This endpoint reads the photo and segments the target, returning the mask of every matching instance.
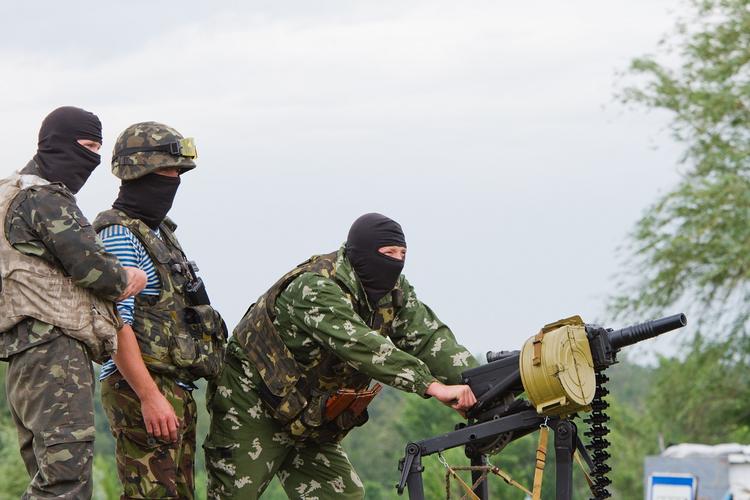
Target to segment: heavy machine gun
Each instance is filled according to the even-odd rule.
[[[688,320],[683,313],[615,330],[585,324],[578,315],[543,326],[539,333],[527,340],[520,351],[487,352],[487,364],[462,373],[463,383],[469,385],[477,398],[477,403],[468,413],[468,421],[458,425],[454,432],[408,444],[399,466],[402,473],[397,489],[400,495],[407,486],[410,500],[424,500],[421,457],[464,445],[466,454],[471,459],[474,494],[482,500],[488,499],[488,485],[480,471],[488,455],[498,453],[510,442],[547,426],[553,430],[556,462],[556,500],[570,500],[572,496],[572,469],[574,453],[578,451],[589,468],[591,488],[594,500],[603,500],[611,496],[606,487],[611,483],[606,474],[611,470],[607,463],[609,447],[606,408],[610,405],[603,399],[609,392],[604,386],[609,379],[603,372],[616,361],[617,352],[622,348],[685,326]],[[584,422],[590,427],[584,433],[589,439],[588,446],[583,444],[573,420],[580,413],[589,413]]]

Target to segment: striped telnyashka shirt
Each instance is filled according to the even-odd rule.
[[[140,295],[159,295],[161,291],[161,283],[152,260],[141,241],[126,227],[119,225],[112,225],[101,230],[98,234],[105,247],[106,251],[116,255],[123,266],[139,268],[147,274],[147,283]],[[130,297],[117,303],[117,309],[124,323],[132,325],[133,321],[135,302],[134,297]],[[114,361],[110,359],[103,364],[98,380],[103,380],[117,371]],[[179,381],[179,386],[192,391],[194,385]],[[154,233],[160,237],[158,229]]]

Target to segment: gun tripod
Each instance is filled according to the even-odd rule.
[[[557,418],[547,419],[532,409],[525,409],[516,413],[462,428],[444,435],[407,444],[404,458],[400,460],[401,479],[397,486],[400,495],[407,486],[410,500],[425,500],[422,476],[422,458],[449,449],[464,445],[471,450],[471,444],[486,439],[512,431],[514,439],[533,432],[546,423],[555,434],[554,442],[556,461],[556,500],[572,500],[572,474],[574,453],[577,449],[592,470],[593,464],[577,433],[576,426],[570,420]],[[488,481],[478,482],[483,474],[475,469],[472,473],[472,482],[476,485],[473,492],[482,500],[488,500],[489,495]],[[480,452],[468,451],[472,466],[486,465],[486,456]]]

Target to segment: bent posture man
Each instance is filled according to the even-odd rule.
[[[457,384],[461,372],[477,363],[467,350],[457,343],[451,331],[418,298],[402,273],[407,246],[400,225],[381,214],[366,214],[353,223],[346,243],[338,252],[313,257],[284,276],[248,310],[228,344],[226,363],[221,375],[209,385],[208,404],[212,422],[205,447],[210,499],[257,498],[276,474],[290,498],[363,498],[363,486],[339,443],[351,429],[367,422],[366,406],[380,389],[379,383],[370,389],[371,379],[424,396],[432,396],[462,412],[475,404],[475,397],[468,386]]]
[[[116,255],[122,263],[135,266],[147,273],[148,283],[142,294],[117,304],[125,325],[118,333],[119,351],[101,368],[102,401],[116,444],[117,471],[124,490],[122,498],[193,499],[194,464],[197,412],[191,392],[195,387],[192,382],[198,378],[215,376],[220,369],[227,331],[220,316],[210,305],[207,294],[193,264],[188,261],[174,233],[176,225],[167,217],[181,180],[181,174],[195,168],[196,151],[191,139],[186,139],[173,128],[154,122],[142,122],[128,127],[118,138],[113,151],[112,171],[122,182],[119,195],[112,209],[99,214],[94,223],[107,249]]]
[[[77,206],[74,197],[100,162],[101,124],[94,114],[75,107],[61,107],[49,114],[41,125],[37,154],[22,170],[0,182],[0,214],[5,225],[0,240],[0,336],[0,358],[9,361],[6,384],[8,402],[18,433],[21,454],[31,480],[23,498],[91,498],[92,491],[91,477],[94,435],[93,392],[94,386],[91,359],[99,361],[115,348],[115,332],[119,322],[111,301],[138,293],[146,283],[145,272],[121,267],[115,257],[105,252],[92,228]]]

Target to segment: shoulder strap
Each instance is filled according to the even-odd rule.
[[[175,235],[174,232],[177,226],[171,220],[165,219],[160,226],[159,230],[161,235],[167,243],[181,253],[186,260],[186,258],[180,244]]]
[[[313,256],[309,259],[295,267],[294,269],[286,274],[273,285],[267,293],[272,300],[267,301],[266,305],[269,315],[273,318],[273,311],[275,304],[275,299],[299,276],[307,272],[319,273],[329,278],[333,276],[335,269],[336,252],[333,253]]]
[[[36,175],[28,174],[17,174],[10,178],[16,180],[17,178],[18,185],[21,190],[26,189],[31,187],[48,185],[51,183],[43,178]]]
[[[146,224],[139,220],[127,216],[124,212],[114,209],[110,209],[99,214],[94,221],[93,226],[97,232],[106,227],[113,225],[122,225],[131,231],[141,242],[152,259],[162,264],[168,264],[171,259],[171,253],[165,243],[155,235]]]
[[[125,215],[121,212],[115,209],[111,209],[102,212],[97,215],[92,224],[96,233],[107,227],[114,225],[121,225],[125,226]]]

